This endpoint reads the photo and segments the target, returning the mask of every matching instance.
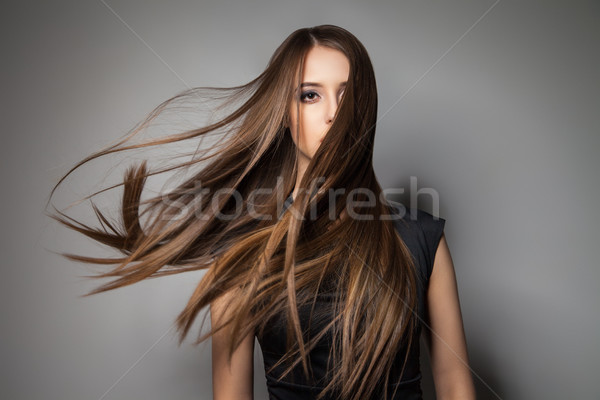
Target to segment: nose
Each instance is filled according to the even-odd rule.
[[[326,116],[326,120],[327,124],[331,124],[334,120],[338,105],[338,103],[337,99],[334,99],[330,100]]]

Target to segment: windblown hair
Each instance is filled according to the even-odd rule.
[[[389,370],[400,349],[410,349],[416,322],[412,311],[416,306],[416,274],[411,254],[388,217],[391,209],[374,174],[372,160],[377,108],[377,91],[373,68],[366,49],[350,32],[331,24],[295,30],[275,51],[263,73],[245,85],[226,88],[210,88],[227,94],[231,102],[247,95],[247,100],[228,115],[209,125],[139,144],[127,143],[173,102],[202,94],[202,88],[190,89],[160,104],[146,119],[118,143],[79,161],[54,187],[49,199],[64,179],[85,162],[113,153],[193,139],[220,129],[227,130],[226,140],[213,146],[215,151],[160,171],[149,171],[146,160],[127,169],[123,182],[123,195],[118,222],[110,219],[92,204],[101,227],[90,227],[57,210],[49,215],[64,225],[122,253],[122,257],[108,258],[63,254],[70,259],[81,262],[115,266],[97,278],[114,278],[86,295],[122,287],[149,278],[196,270],[206,271],[177,320],[181,344],[199,312],[227,293],[229,317],[196,339],[196,345],[227,326],[232,331],[229,356],[249,333],[261,334],[276,316],[286,315],[288,351],[279,362],[289,364],[284,376],[300,363],[306,376],[310,373],[307,355],[328,330],[334,339],[331,351],[333,365],[332,379],[320,395],[332,391],[344,399],[363,400],[390,383]],[[280,214],[283,198],[292,191],[296,182],[298,152],[286,123],[289,107],[296,98],[307,52],[315,45],[336,49],[345,54],[351,64],[347,85],[331,127],[303,175],[299,191],[289,209]],[[334,319],[316,336],[308,337],[299,319],[298,308],[311,303],[326,282],[334,282],[336,296]],[[174,190],[142,201],[141,195],[148,176],[173,169],[198,167],[200,161],[206,164]],[[344,211],[349,202],[370,200],[368,211],[354,210],[362,218],[350,217]],[[210,193],[221,192],[221,197],[199,196],[198,181]],[[235,212],[236,218],[222,218]],[[332,200],[330,193],[342,194]]]

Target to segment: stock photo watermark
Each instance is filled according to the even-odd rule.
[[[272,196],[275,191],[278,214],[280,217],[292,202],[291,195],[286,196],[282,189],[283,177],[277,177],[278,183],[275,188],[268,188],[260,187],[251,191],[245,196],[235,188],[222,187],[211,193],[210,189],[202,186],[201,182],[197,182],[191,192],[186,195],[193,198],[186,201],[181,196],[175,199],[167,192],[162,195],[163,204],[170,210],[169,219],[174,220],[188,218],[192,214],[199,219],[207,219],[212,215],[219,220],[230,221],[245,215],[261,220],[269,220],[273,218],[271,214],[258,212],[256,205],[261,203],[256,200],[264,196]],[[357,187],[346,192],[346,188],[331,188],[327,189],[328,207],[328,216],[331,221],[336,220],[337,202],[345,196],[346,202],[344,209],[348,217],[357,220],[374,220],[376,216],[367,210],[376,206],[378,195],[369,188]],[[384,189],[379,195],[379,202],[395,204],[394,212],[379,215],[379,220],[392,220],[404,218],[405,214],[410,211],[409,219],[417,219],[418,200],[424,196],[430,196],[432,204],[431,214],[436,218],[439,214],[440,195],[436,189],[429,187],[418,187],[417,176],[411,176],[408,190],[409,200],[408,211],[404,204],[389,200],[387,196],[404,195],[406,191],[405,187],[390,188]],[[296,209],[291,210],[299,220],[315,220],[318,214],[316,202],[311,202],[309,208],[310,212],[308,218],[299,214]],[[236,205],[231,213],[222,213],[223,201],[227,202],[234,201]],[[309,186],[317,188],[312,193],[319,191],[318,185],[324,181],[325,177],[320,177]],[[207,197],[209,199],[206,206],[202,207]]]

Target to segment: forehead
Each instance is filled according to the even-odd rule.
[[[327,47],[321,46],[315,46],[308,51],[305,57],[303,76],[303,82],[316,82],[326,84],[338,84],[347,80],[349,73],[349,62],[347,58],[341,51]]]

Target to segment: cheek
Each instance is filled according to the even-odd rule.
[[[289,134],[291,137],[293,142],[296,147],[302,147],[303,145],[304,140],[302,139],[302,135],[298,135],[298,131],[297,131],[295,123],[290,122],[290,124],[288,128],[289,130]]]
[[[302,110],[301,108],[299,119],[295,109],[289,111],[289,128],[292,139],[297,146],[300,141],[300,146],[310,146],[315,137],[320,138],[323,128],[322,124],[319,123],[322,119],[316,109]],[[296,128],[298,123],[299,125],[298,129]]]
[[[290,117],[289,118],[289,125],[288,125],[292,139],[297,146],[299,140],[302,145],[304,141],[303,137],[307,121],[305,113],[303,113],[301,109],[300,114],[300,119],[299,121],[295,109],[289,112]]]
[[[297,143],[297,135],[296,122],[294,118],[290,118],[288,126],[289,133],[293,140],[296,145]]]

